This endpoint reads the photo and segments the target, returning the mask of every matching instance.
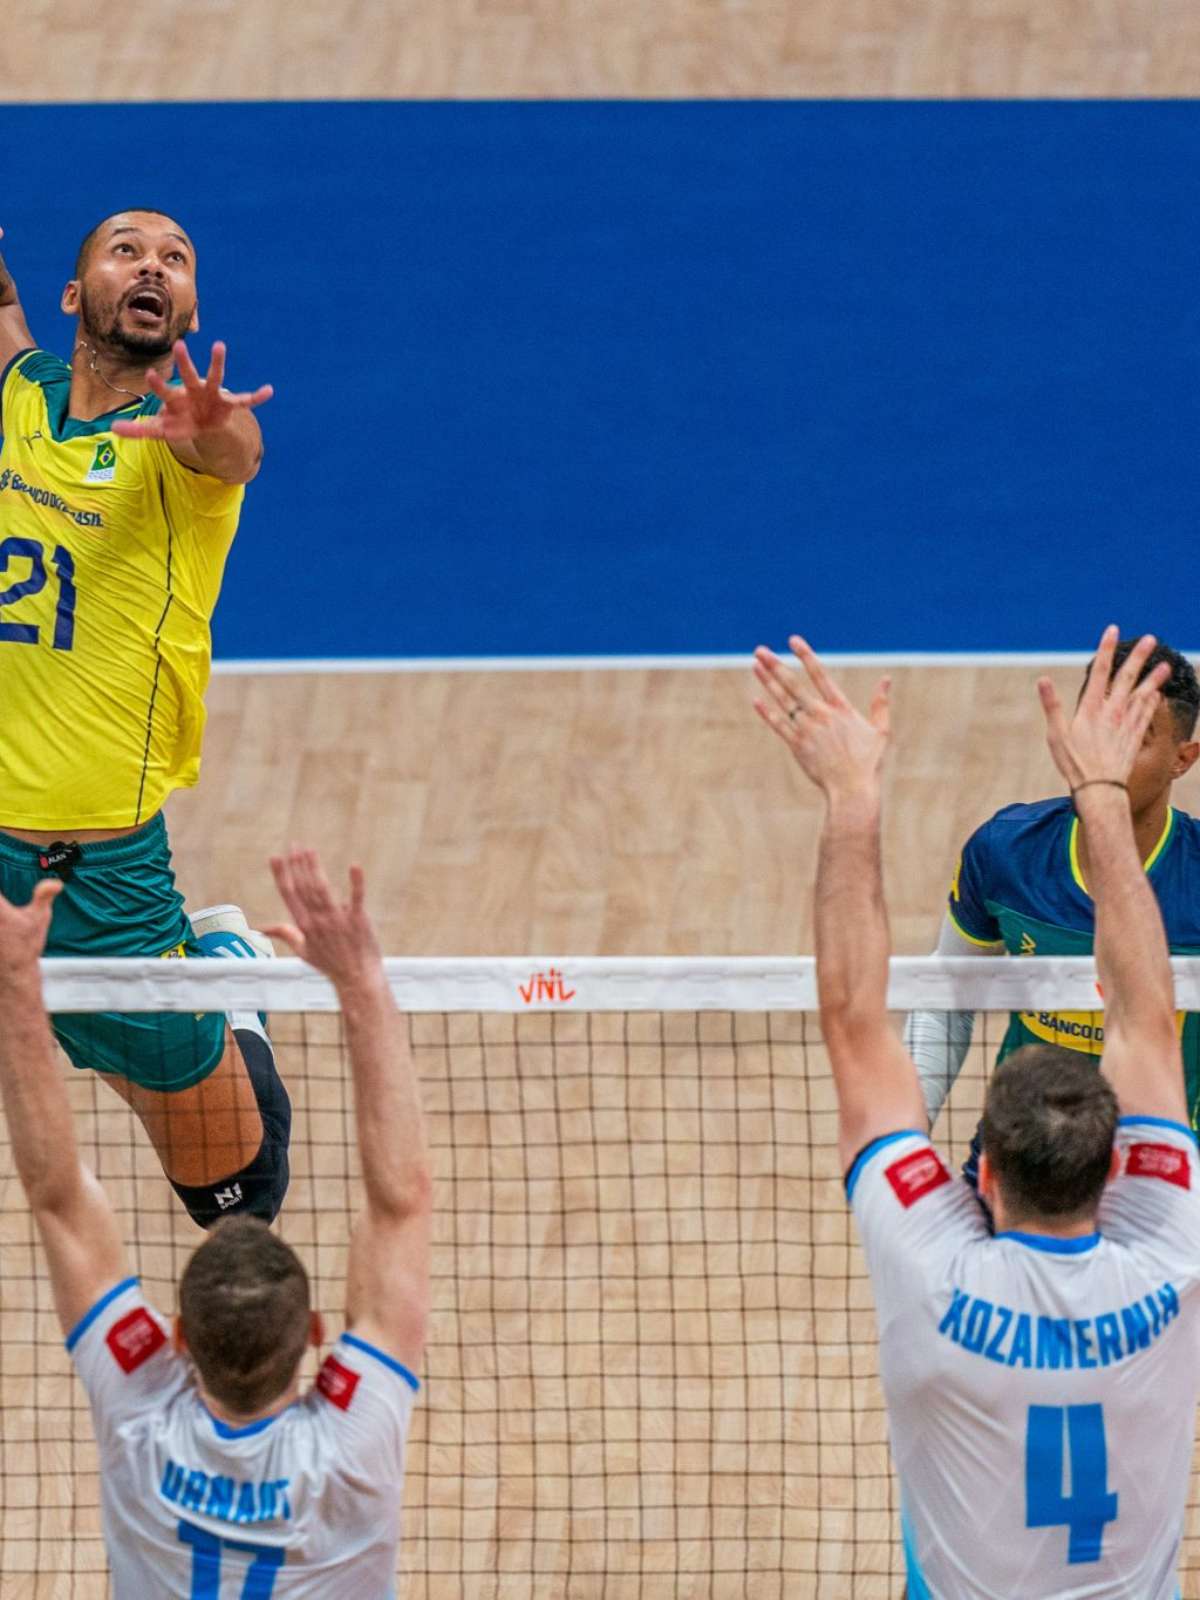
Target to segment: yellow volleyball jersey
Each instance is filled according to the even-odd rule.
[[[153,395],[88,422],[68,417],[70,369],[58,356],[32,349],[11,362],[0,380],[0,691],[0,827],[58,830],[133,826],[153,816],[172,789],[193,784],[198,777],[211,655],[210,623],[244,491],[184,467],[163,441],[126,439],[111,434],[113,420],[153,414],[161,404]]]

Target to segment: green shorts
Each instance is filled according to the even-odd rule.
[[[134,833],[81,846],[81,854],[54,906],[46,953],[50,957],[202,956],[175,883],[165,823],[161,813]],[[150,1090],[179,1091],[203,1080],[215,1069],[224,1052],[225,1020],[223,1014],[163,1013],[56,1014],[51,1019],[56,1036],[74,1066],[121,1076]],[[39,864],[39,847],[0,832],[0,892],[15,905],[29,902],[37,882],[48,874]]]

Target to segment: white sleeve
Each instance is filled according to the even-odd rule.
[[[931,1128],[960,1072],[971,1043],[975,1013],[968,1011],[920,1011],[908,1014],[903,1032],[904,1043],[916,1065]],[[1003,952],[1003,945],[988,946],[969,940],[960,933],[947,914],[943,920],[934,954],[945,956],[978,956],[991,957]]]
[[[372,1482],[389,1481],[399,1485],[403,1474],[405,1447],[419,1385],[418,1379],[396,1359],[348,1331],[343,1333],[317,1374],[316,1391],[328,1403],[326,1410],[337,1433],[339,1465],[345,1478],[365,1477]]]
[[[923,1297],[928,1277],[937,1275],[964,1244],[988,1237],[988,1226],[976,1196],[965,1181],[953,1174],[926,1134],[915,1130],[892,1133],[870,1143],[858,1156],[846,1176],[846,1191],[858,1226],[882,1324],[895,1310],[915,1297]]]
[[[134,1415],[158,1408],[188,1376],[187,1365],[172,1347],[166,1322],[144,1299],[137,1278],[129,1278],[114,1287],[83,1317],[66,1339],[66,1346],[88,1396],[98,1439],[102,1442]]]
[[[1104,1189],[1098,1219],[1100,1231],[1115,1242],[1154,1256],[1168,1273],[1190,1279],[1200,1278],[1200,1158],[1194,1133],[1186,1125],[1161,1118],[1132,1116],[1119,1119],[1116,1144],[1120,1164],[1118,1174]]]

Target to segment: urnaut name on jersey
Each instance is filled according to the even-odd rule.
[[[937,1331],[967,1351],[1011,1368],[1061,1369],[1106,1367],[1149,1347],[1180,1313],[1178,1293],[1171,1283],[1167,1283],[1129,1305],[1087,1319],[1054,1318],[1013,1309],[953,1288],[950,1302]]]
[[[163,1497],[176,1506],[232,1523],[245,1525],[291,1517],[292,1509],[287,1494],[290,1478],[259,1482],[239,1481],[223,1475],[211,1475],[200,1469],[187,1469],[168,1458],[160,1487]]]
[[[28,496],[35,504],[46,506],[62,513],[79,526],[86,527],[103,527],[103,519],[98,512],[73,508],[51,490],[26,482],[19,473],[7,468],[0,472],[0,493],[8,490]]]

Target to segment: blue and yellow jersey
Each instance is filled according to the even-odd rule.
[[[1085,956],[1093,953],[1094,906],[1079,865],[1079,823],[1070,800],[1065,797],[1031,804],[1011,805],[998,812],[969,838],[950,888],[948,912],[963,937],[976,944],[1002,944],[1014,956]],[[1172,807],[1162,834],[1144,867],[1158,899],[1172,954],[1200,955],[1200,821]],[[1103,1013],[1013,1012],[998,1060],[1025,1044],[1041,1039],[1097,1057],[1103,1052]],[[1200,1014],[1179,1015],[1189,1108],[1194,1124],[1200,1107]]]
[[[154,414],[161,402],[153,395],[88,422],[68,417],[70,369],[59,357],[35,349],[17,356],[0,379],[0,658],[0,827],[58,830],[135,826],[153,815],[173,789],[194,783],[198,777],[211,653],[210,623],[244,491],[184,467],[162,441],[118,438],[111,431],[114,420]]]

